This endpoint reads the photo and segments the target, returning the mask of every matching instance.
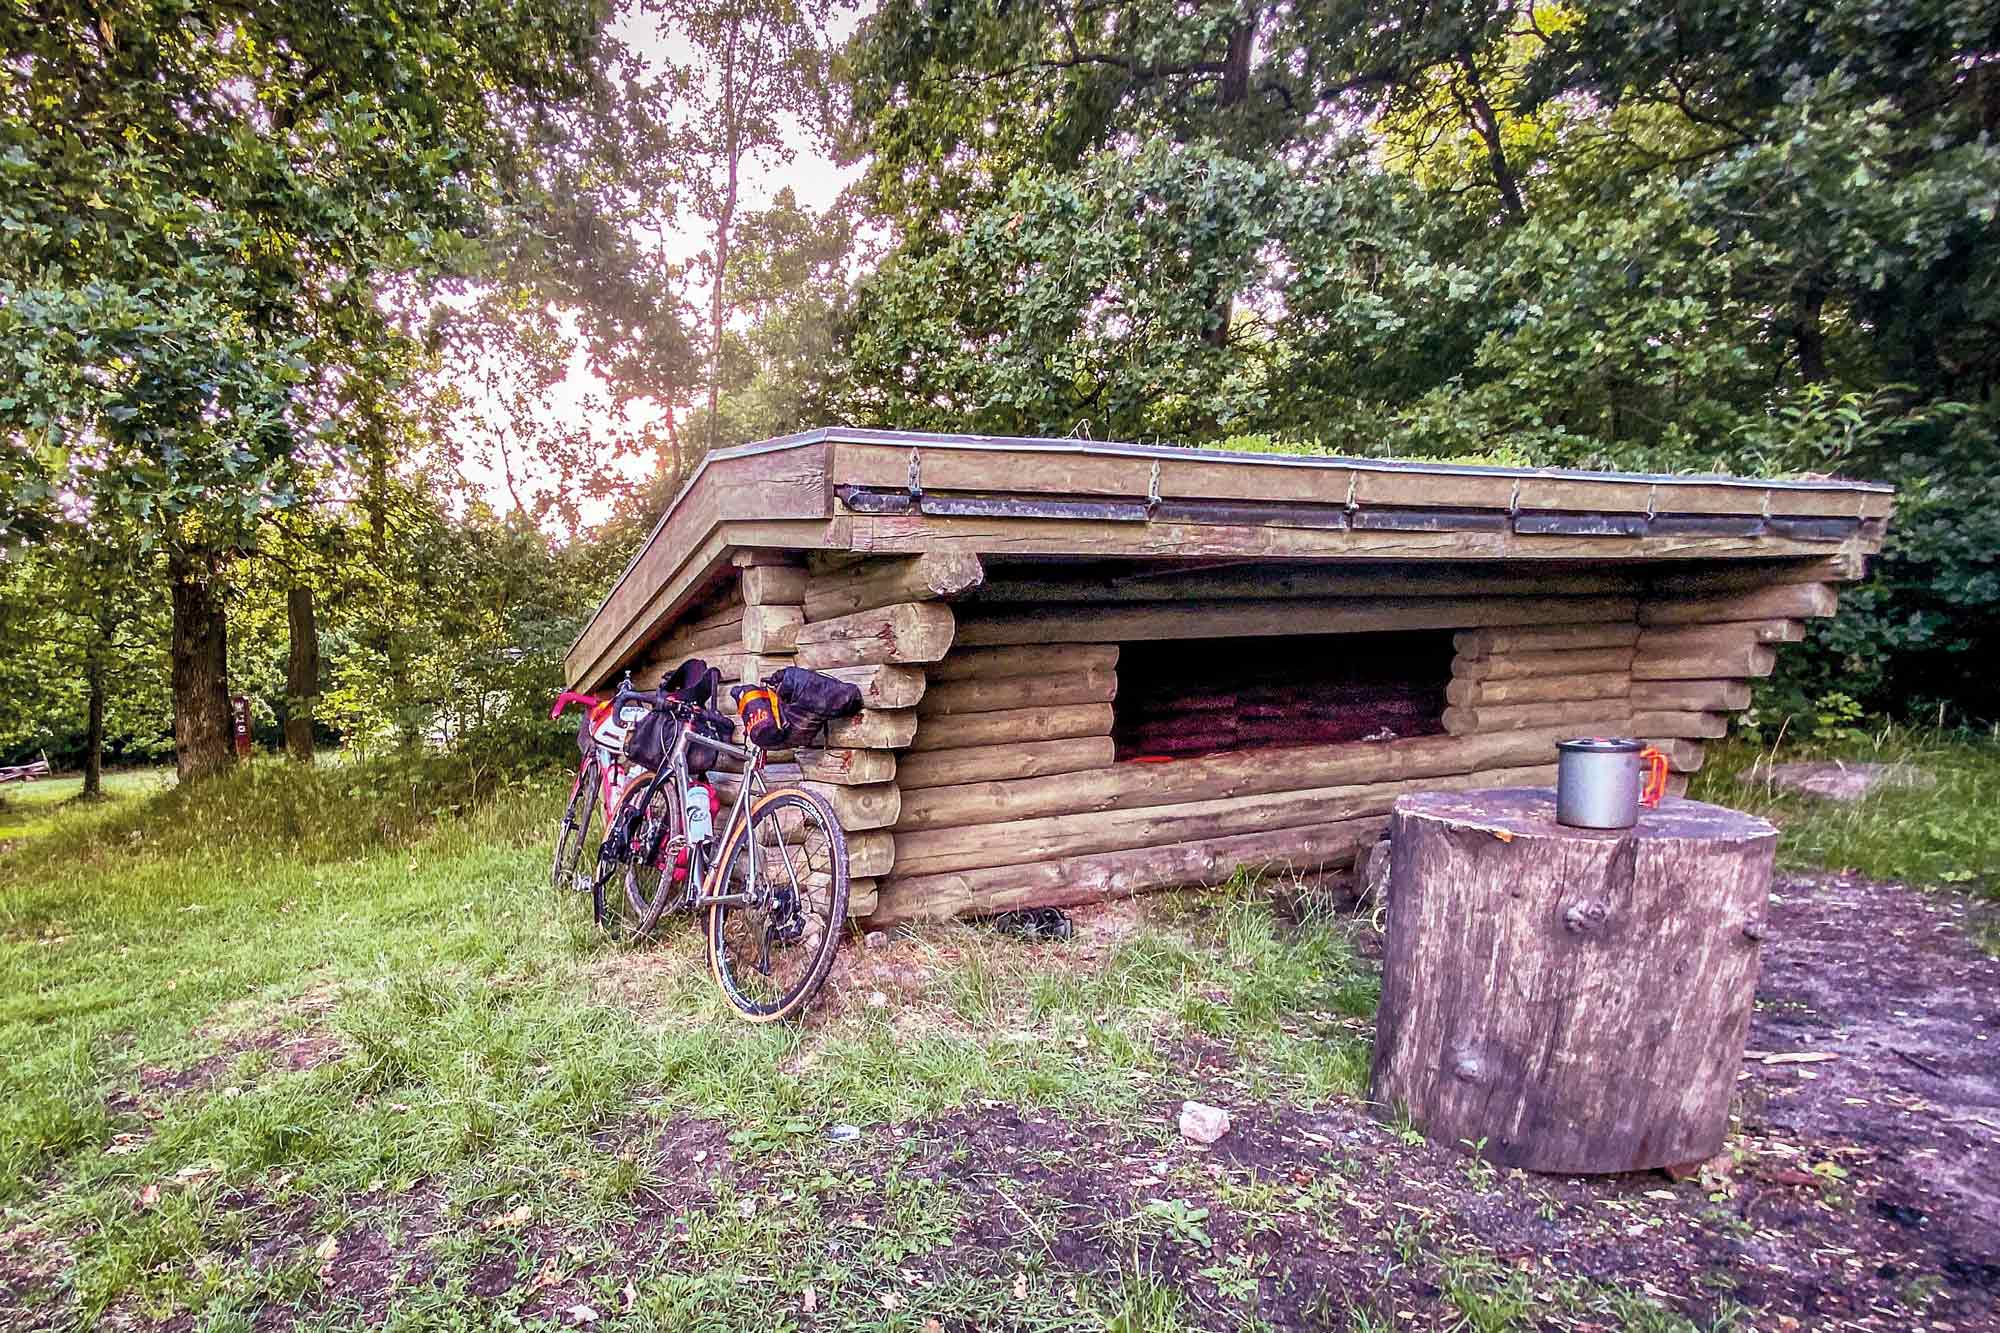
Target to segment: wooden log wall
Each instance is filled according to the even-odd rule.
[[[967,555],[924,555],[877,560],[817,556],[808,568],[800,605],[802,616],[794,641],[797,664],[842,678],[862,689],[863,712],[828,727],[824,748],[800,751],[798,760],[807,784],[829,800],[848,835],[853,916],[865,916],[877,909],[877,884],[895,866],[896,842],[890,830],[900,816],[903,800],[898,771],[901,752],[911,746],[920,729],[919,708],[930,687],[926,667],[945,657],[955,638],[955,619],[946,601],[978,587],[984,575],[978,558]]]
[[[1397,795],[1415,789],[1552,782],[1554,730],[1521,722],[1475,740],[1446,735],[1205,754],[1163,762],[1117,762],[1111,735],[1121,643],[1497,627],[1488,633],[1539,650],[1561,646],[1566,670],[1580,649],[1613,649],[1598,665],[1595,693],[1624,696],[1636,634],[1636,578],[1626,573],[1242,568],[1113,576],[1032,569],[992,576],[959,611],[954,648],[931,672],[916,734],[901,760],[895,870],[880,886],[874,925],[984,914],[1030,905],[1066,905],[1224,877],[1241,865],[1276,865],[1306,874],[1347,864],[1376,838]],[[1467,697],[1466,706],[1531,702],[1536,689],[1511,684]],[[1554,626],[1522,635],[1519,624]]]
[[[1832,559],[1693,571],[1337,568],[1242,568],[1120,576],[1032,566],[995,574],[966,554],[894,557],[814,556],[805,567],[751,565],[677,627],[663,665],[696,651],[716,662],[733,631],[745,679],[789,662],[831,672],[863,688],[865,712],[832,728],[825,748],[798,754],[800,773],[833,803],[849,835],[856,911],[877,926],[1047,904],[1069,904],[1219,878],[1242,864],[1275,864],[1306,873],[1347,864],[1376,837],[1396,796],[1410,790],[1552,782],[1554,741],[1592,732],[1640,735],[1667,750],[1676,788],[1703,763],[1702,741],[1724,735],[1728,713],[1748,706],[1751,680],[1772,670],[1778,646],[1803,637],[1805,619],[1833,612],[1833,582],[1859,576],[1855,563]],[[1444,734],[1119,764],[1111,735],[1121,641],[1453,630]]]

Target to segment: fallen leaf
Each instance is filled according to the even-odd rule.
[[[804,1313],[814,1313],[817,1308],[817,1289],[809,1285],[803,1289],[801,1297],[801,1306]]]
[[[568,1308],[566,1313],[573,1321],[579,1324],[590,1324],[596,1322],[599,1317],[598,1312],[592,1307],[586,1304],[577,1304]]]
[[[901,1307],[901,1299],[892,1291],[885,1291],[880,1295],[879,1300],[882,1306],[892,1312]]]
[[[1028,1281],[1025,1273],[1018,1274],[1013,1285],[1013,1295],[1016,1300],[1025,1300],[1029,1295]]]
[[[136,1208],[142,1210],[152,1207],[157,1204],[160,1196],[159,1185],[148,1183],[140,1192],[136,1201]]]
[[[481,1224],[486,1231],[523,1226],[533,1217],[533,1206],[524,1203],[505,1213],[487,1219]]]

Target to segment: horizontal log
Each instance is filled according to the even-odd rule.
[[[1434,736],[1393,741],[1237,752],[1157,763],[1125,763],[1059,776],[970,782],[905,791],[898,831],[954,827],[1022,819],[1277,793],[1304,789],[1454,775],[1554,761],[1556,742],[1571,732],[1515,731],[1467,738]],[[913,756],[905,762],[906,772],[921,756]]]
[[[914,752],[1091,736],[1109,736],[1113,723],[1113,710],[1109,703],[1065,705],[949,715],[922,718],[909,748]]]
[[[865,709],[857,715],[828,723],[825,734],[828,744],[834,748],[879,749],[891,750],[907,746],[918,730],[918,713],[911,709],[887,710]]]
[[[757,566],[744,569],[740,576],[741,595],[746,604],[798,606],[803,603],[808,581],[807,570],[798,566]]]
[[[1775,667],[1775,650],[1768,646],[1744,643],[1717,647],[1695,655],[1661,656],[1640,655],[1633,663],[1632,672],[1635,681],[1660,680],[1705,680],[1729,678],[1742,679],[1769,676]]]
[[[848,916],[859,921],[870,916],[877,910],[879,880],[872,878],[851,878],[849,882],[849,897]]]
[[[715,629],[732,622],[740,620],[744,606],[740,588],[732,585],[721,595],[689,610],[678,620],[676,628],[682,632],[699,633]]]
[[[1621,724],[1632,715],[1629,703],[1622,698],[1579,701],[1533,703],[1474,708],[1448,707],[1444,712],[1442,722],[1448,734],[1458,736],[1499,731],[1567,726],[1584,731],[1601,730],[1608,724]]]
[[[1636,642],[1640,630],[1636,621],[1628,619],[1622,622],[1541,627],[1497,627],[1461,631],[1453,637],[1457,653],[1471,657],[1498,654],[1563,652],[1590,649],[1628,647]]]
[[[848,574],[816,576],[807,586],[803,601],[808,620],[823,621],[893,604],[947,599],[965,594],[980,585],[985,575],[979,557],[970,553],[943,551],[877,561]]]
[[[1705,749],[1698,740],[1679,738],[1662,738],[1659,747],[1667,756],[1670,772],[1689,774],[1699,771],[1705,759]]]
[[[1705,712],[1682,712],[1648,711],[1633,714],[1628,725],[1632,734],[1651,740],[1665,738],[1718,739],[1727,735],[1730,718],[1726,714]]]
[[[1153,601],[1231,601],[1287,598],[1598,595],[1632,595],[1644,589],[1644,576],[1628,571],[1554,571],[1538,574],[1514,568],[1414,569],[1349,568],[1322,566],[1267,567],[1255,570],[1150,570],[1111,577],[1068,577],[1058,565],[1050,576],[1017,575],[988,580],[976,595],[979,605],[1023,603],[1039,606],[1057,603],[1110,604]]]
[[[1109,669],[1042,675],[1028,675],[943,682],[929,689],[917,711],[924,717],[1018,709],[1033,706],[1110,702],[1116,696],[1117,674]]]
[[[824,621],[807,623],[799,630],[797,654],[799,664],[814,669],[892,663],[918,663],[934,661],[944,656],[953,642],[955,621],[951,611],[940,603],[901,603]]]
[[[1640,655],[1677,657],[1695,655],[1714,645],[1732,646],[1797,642],[1804,640],[1806,627],[1802,620],[1731,622],[1647,629],[1642,633],[1637,649]]]
[[[1351,863],[1356,855],[1379,838],[1386,817],[1374,816],[1304,827],[1229,836],[1030,863],[889,879],[879,884],[870,927],[989,914],[1032,906],[1074,906],[1184,885],[1217,883],[1246,867],[1267,872],[1308,874]]]
[[[1625,697],[1632,683],[1626,671],[1579,675],[1537,676],[1489,680],[1453,680],[1447,685],[1446,700],[1453,705],[1481,706],[1571,700],[1615,699]]]
[[[889,832],[874,831],[850,834],[846,839],[850,877],[879,878],[888,875],[896,863],[897,851],[895,838]]]
[[[801,785],[823,797],[832,808],[842,828],[850,833],[890,827],[899,819],[902,799],[900,788],[893,782],[864,785],[846,785],[809,781]]]
[[[1709,597],[1648,599],[1639,606],[1639,620],[1642,625],[1678,625],[1831,616],[1837,611],[1838,599],[1835,590],[1826,584],[1808,583],[1775,586],[1738,594]]]
[[[1628,672],[1635,658],[1634,649],[1628,646],[1567,651],[1530,652],[1509,652],[1479,657],[1456,656],[1451,669],[1454,680],[1485,681],[1540,677],[1547,678],[1567,678],[1583,675]]]
[[[1053,672],[1069,673],[1114,669],[1120,653],[1116,644],[1065,644],[1044,646],[954,649],[946,658],[926,668],[931,684],[970,679],[1044,675]]]
[[[896,758],[893,752],[885,750],[843,748],[799,749],[797,759],[803,778],[807,780],[849,786],[875,784],[894,780],[896,773]]]
[[[660,641],[658,652],[677,661],[693,657],[711,657],[724,652],[742,651],[742,621],[739,617],[720,626],[689,634],[676,633]]]
[[[1129,809],[1098,811],[963,827],[895,833],[899,869],[910,876],[994,866],[1020,866],[1055,858],[1189,841],[1257,831],[1303,827],[1387,812],[1397,797],[1412,791],[1479,786],[1546,785],[1554,780],[1554,764],[1491,770],[1478,774],[1321,788]]]
[[[1629,696],[1633,709],[1641,711],[1736,711],[1750,707],[1751,687],[1747,682],[1739,680],[1662,680],[1635,682]]]
[[[864,708],[899,709],[914,707],[923,697],[927,688],[926,668],[918,666],[868,665],[825,669],[823,673],[858,686]]]
[[[1115,760],[1115,744],[1108,735],[908,753],[899,758],[898,783],[907,798],[912,790],[972,783],[1046,777],[1108,768]]]
[[[799,606],[759,605],[745,608],[742,624],[742,645],[746,651],[757,654],[787,654],[795,651],[798,632],[804,622],[804,612]]]
[[[1380,632],[1516,623],[1583,623],[1631,619],[1635,604],[1630,597],[1493,598],[1389,599],[1379,598],[1271,600],[1218,603],[1157,602],[1098,607],[1057,606],[1043,609],[976,614],[970,607],[957,639],[966,646],[987,646],[1066,642],[1125,642],[1147,640]]]
[[[1651,593],[1662,596],[1709,596],[1760,590],[1772,586],[1805,583],[1838,583],[1856,581],[1865,575],[1866,558],[1858,552],[1844,552],[1834,555],[1802,560],[1733,562],[1723,566],[1709,565],[1693,569],[1674,570],[1653,576]]]

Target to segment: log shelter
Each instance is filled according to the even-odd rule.
[[[1419,790],[1551,784],[1558,739],[1579,734],[1634,734],[1665,749],[1681,788],[1785,643],[1798,641],[1881,545],[1894,497],[1889,486],[1841,481],[1618,474],[1247,453],[1056,440],[824,429],[710,454],[664,514],[570,648],[565,667],[573,689],[605,689],[627,671],[648,686],[685,657],[703,656],[734,682],[800,664],[860,684],[865,711],[828,729],[825,747],[772,758],[826,794],[849,834],[853,913],[876,926],[1081,902],[1221,879],[1245,865],[1314,873],[1348,864],[1379,836],[1396,796]]]

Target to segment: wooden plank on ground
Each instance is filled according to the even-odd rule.
[[[1378,839],[1386,817],[1374,816],[1322,824],[1015,865],[890,879],[879,883],[871,927],[994,913],[1030,906],[1075,906],[1163,888],[1220,882],[1244,867],[1268,873],[1309,874],[1345,864]]]

